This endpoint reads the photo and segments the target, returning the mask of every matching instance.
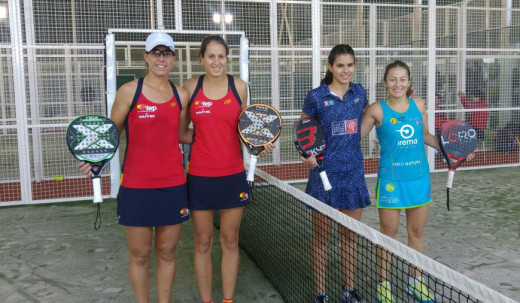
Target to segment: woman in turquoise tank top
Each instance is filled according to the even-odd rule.
[[[376,191],[377,206],[379,210],[381,232],[391,237],[396,238],[399,226],[401,209],[405,209],[408,235],[408,246],[420,252],[424,252],[424,242],[423,233],[428,218],[429,206],[431,199],[431,192],[428,165],[425,153],[424,144],[439,150],[438,139],[429,133],[425,102],[422,98],[410,98],[408,93],[411,88],[410,71],[408,65],[401,61],[395,61],[387,66],[383,79],[388,95],[388,99],[370,105],[365,112],[362,120],[361,137],[365,137],[375,125],[381,148],[381,154]],[[385,303],[396,302],[391,292],[390,283],[387,279],[388,270],[392,257],[384,251],[378,249],[378,262],[381,281],[377,287],[377,295],[379,302]],[[430,292],[426,285],[419,268],[411,267],[408,290],[418,302],[435,303],[434,297]]]

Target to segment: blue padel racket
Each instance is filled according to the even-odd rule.
[[[66,130],[66,139],[68,147],[73,156],[78,160],[90,163],[92,167],[91,169],[93,184],[94,203],[98,203],[98,217],[100,216],[99,209],[99,203],[103,202],[101,187],[101,173],[110,160],[116,152],[119,144],[119,132],[114,122],[107,117],[100,115],[84,115],[78,117],[71,121]]]
[[[316,167],[318,169],[325,191],[329,191],[332,187],[328,179],[326,172],[322,167],[323,155],[326,145],[325,135],[319,122],[313,118],[309,117],[301,119],[294,124],[293,133],[293,140],[296,148],[302,157],[307,158],[314,154],[318,163]]]
[[[448,167],[448,177],[446,186],[447,188],[447,207],[449,211],[449,191],[452,187],[455,171],[465,160],[467,156],[475,150],[477,143],[477,135],[475,129],[470,124],[457,120],[450,120],[441,126],[439,140],[440,146]]]
[[[240,137],[251,157],[247,177],[247,181],[252,183],[254,179],[254,172],[258,157],[265,152],[265,144],[274,143],[280,135],[282,126],[282,120],[278,111],[274,108],[268,105],[262,104],[253,104],[246,107],[240,114],[238,125],[238,131]]]

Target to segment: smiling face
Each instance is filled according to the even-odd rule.
[[[408,72],[404,67],[397,66],[388,70],[385,80],[385,84],[389,97],[395,99],[406,98],[407,91],[410,86],[410,78]]]
[[[163,45],[159,45],[151,50],[150,52],[144,54],[144,58],[148,66],[149,72],[154,74],[160,76],[168,75],[175,61],[175,56],[171,49]]]
[[[340,84],[349,84],[353,75],[355,71],[355,60],[353,56],[349,54],[341,54],[336,57],[332,65],[328,64],[328,69],[332,74],[333,78],[333,82]]]
[[[220,76],[226,73],[227,57],[226,52],[226,48],[221,44],[215,41],[211,41],[207,46],[203,54],[201,54],[200,60],[205,69],[206,74],[213,76]]]

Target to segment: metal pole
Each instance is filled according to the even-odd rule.
[[[106,96],[107,112],[110,116],[111,109],[115,98],[117,87],[116,88],[117,74],[116,63],[115,34],[108,34],[106,37],[106,58],[107,62],[106,71]],[[119,152],[116,152],[114,156],[110,161],[110,196],[113,198],[117,197],[118,192],[120,183],[120,161]]]

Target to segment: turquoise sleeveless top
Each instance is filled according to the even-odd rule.
[[[382,100],[378,103],[382,106],[383,116],[381,126],[376,128],[377,133],[381,148],[380,157],[380,163],[378,173],[378,177],[392,180],[414,180],[422,177],[429,173],[429,168],[425,152],[425,148],[423,138],[423,118],[422,114],[416,105],[414,99],[409,99],[409,106],[406,112],[402,113],[397,112],[390,108],[386,102]]]

